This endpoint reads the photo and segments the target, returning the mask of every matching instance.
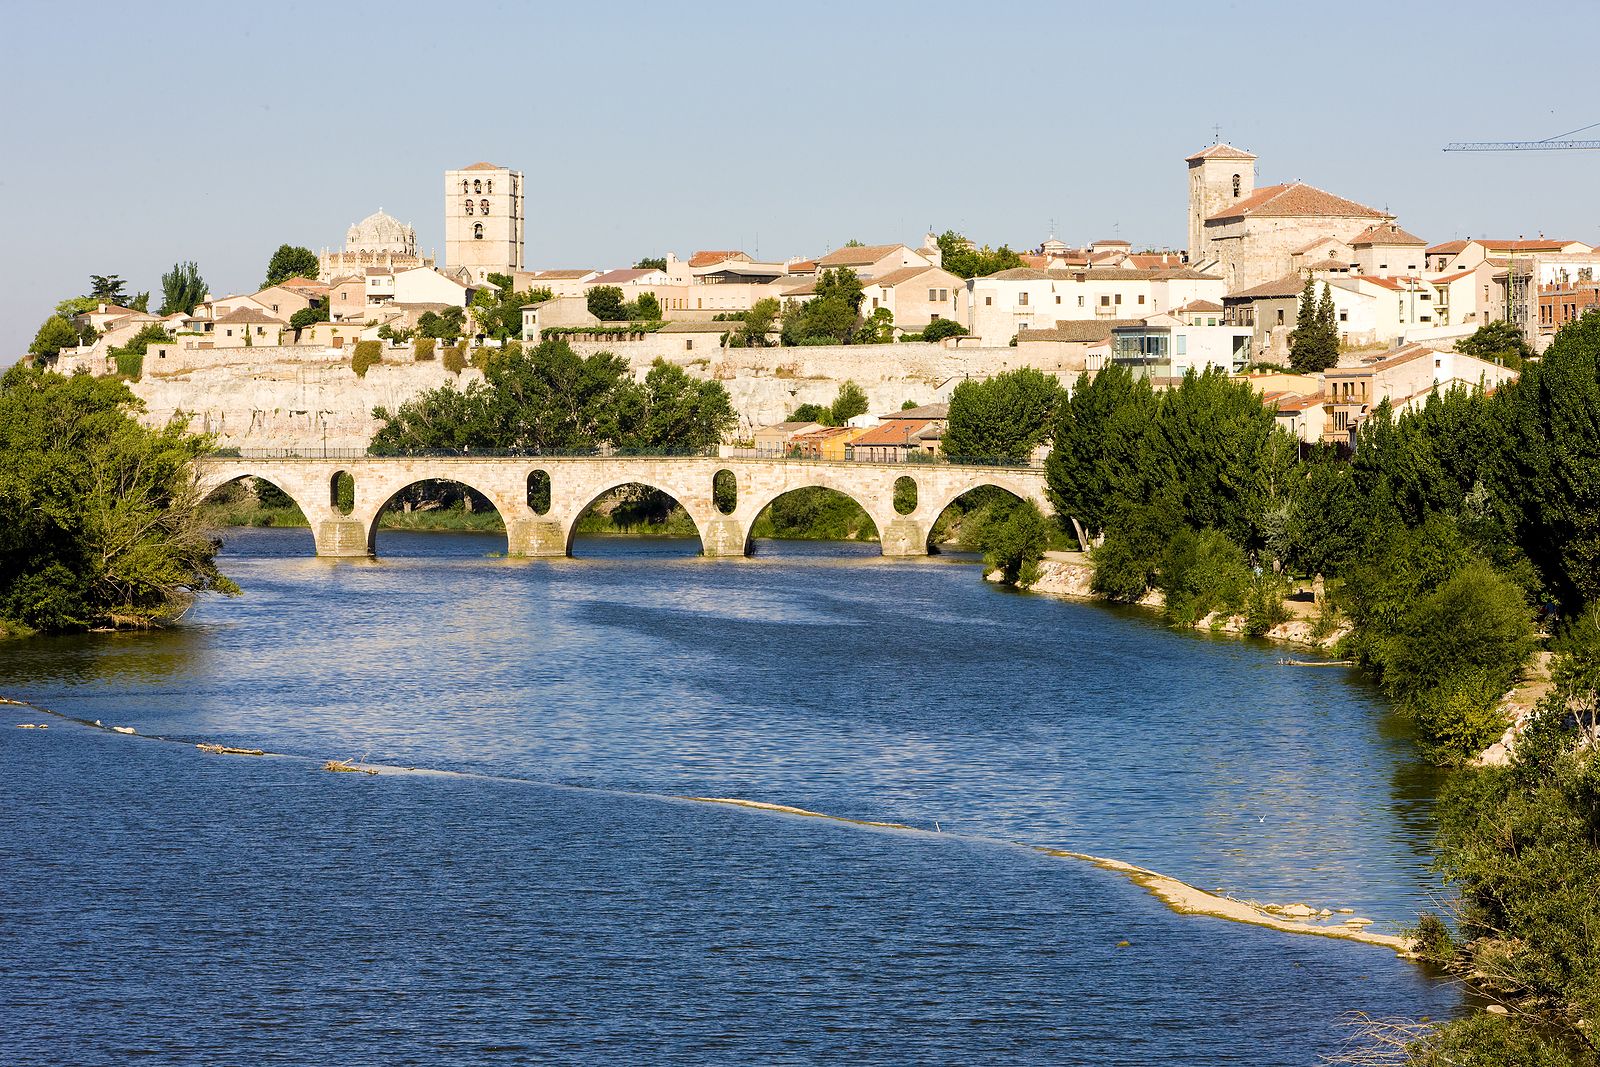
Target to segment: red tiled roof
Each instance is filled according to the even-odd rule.
[[[631,283],[656,271],[652,269],[631,268],[614,270],[595,277],[592,282],[597,285],[617,285]]]
[[[1579,242],[1539,239],[1535,240],[1495,240],[1479,239],[1475,242],[1492,251],[1520,251],[1535,252],[1539,251],[1558,252],[1567,244]]]
[[[1395,245],[1418,246],[1427,244],[1424,240],[1403,230],[1393,222],[1374,224],[1352,239],[1349,243],[1352,247],[1364,245],[1381,245],[1386,246]]]
[[[216,321],[220,324],[247,324],[252,323],[271,324],[279,326],[287,325],[284,321],[273,317],[251,307],[243,306],[236,309]]]
[[[713,265],[734,257],[746,255],[741,250],[701,250],[694,253],[687,262],[690,267],[701,267]]]
[[[480,161],[469,166],[463,169],[470,171],[495,170],[504,170],[505,168],[488,162]]]
[[[1455,240],[1429,246],[1425,249],[1426,254],[1440,254],[1455,255],[1464,250],[1468,242],[1464,240]]]
[[[855,266],[870,265],[891,254],[896,250],[905,246],[899,244],[848,246],[834,250],[818,260],[819,268],[843,266]]]
[[[1277,279],[1242,290],[1227,294],[1226,299],[1259,299],[1298,296],[1303,290],[1306,280],[1298,273],[1293,273]]]
[[[879,277],[871,278],[866,284],[876,286],[892,287],[915,278],[928,272],[941,269],[931,266],[914,266],[897,269]]]
[[[1306,184],[1297,182],[1264,187],[1246,198],[1208,217],[1206,221],[1222,220],[1250,215],[1265,217],[1366,217],[1382,219],[1390,218],[1385,213]]]
[[[870,429],[850,442],[852,447],[873,446],[908,447],[923,430],[932,426],[935,420],[925,419],[899,419],[887,421]]]
[[[1175,312],[1221,312],[1225,309],[1219,304],[1201,299],[1192,301],[1176,309]]]
[[[1255,159],[1257,156],[1223,143],[1217,143],[1186,158],[1186,162],[1207,159]]]

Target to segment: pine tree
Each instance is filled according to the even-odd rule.
[[[1305,371],[1311,351],[1315,346],[1315,335],[1317,331],[1317,302],[1312,279],[1308,274],[1298,302],[1296,325],[1288,339],[1291,366],[1296,370]]]

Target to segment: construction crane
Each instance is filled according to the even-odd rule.
[[[1446,145],[1443,150],[1449,152],[1537,151],[1586,150],[1600,149],[1600,140],[1570,140],[1572,134],[1581,133],[1599,126],[1599,122],[1539,141],[1475,142],[1454,142]]]

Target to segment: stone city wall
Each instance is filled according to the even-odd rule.
[[[131,387],[147,407],[146,421],[159,426],[177,414],[188,414],[193,430],[216,434],[222,447],[277,448],[294,447],[365,448],[380,424],[371,414],[375,407],[393,409],[422,392],[453,381],[460,389],[481,376],[471,368],[454,378],[438,360],[414,363],[410,348],[384,348],[384,360],[359,379],[350,367],[348,352],[307,346],[259,347],[184,351],[166,359],[146,355],[143,378]],[[906,401],[922,404],[946,400],[957,383],[1031,365],[1071,382],[1080,370],[1070,358],[1036,354],[1022,356],[1016,348],[947,348],[930,342],[889,345],[669,351],[651,338],[643,342],[578,341],[573,347],[583,355],[607,350],[627,357],[636,375],[643,376],[657,357],[667,358],[694,376],[722,381],[739,416],[738,436],[782,420],[800,403],[830,404],[844,381],[855,381],[866,393],[872,412],[898,411]]]

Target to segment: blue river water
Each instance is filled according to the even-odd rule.
[[[871,546],[764,543],[751,561],[701,560],[691,540],[581,540],[573,561],[502,560],[503,537],[383,532],[376,563],[314,560],[305,530],[233,531],[222,562],[246,595],[203,600],[183,627],[157,634],[90,635],[0,645],[0,695],[139,732],[127,737],[7,707],[50,730],[0,729],[0,1063],[805,1063],[1302,1064],[1339,1048],[1345,1012],[1440,1017],[1460,1008],[1458,991],[1384,949],[1176,914],[1121,875],[1022,846],[1049,846],[1116,857],[1243,898],[1350,908],[1393,930],[1427,904],[1434,883],[1425,867],[1433,782],[1376,695],[1342,670],[1284,668],[1269,645],[1174,633],[1144,614],[996,590],[959,558],[886,563]],[[686,801],[689,796],[731,797],[919,828],[886,829]],[[325,774],[329,757],[419,768],[418,774]],[[202,755],[200,740],[270,750],[269,758]]]

